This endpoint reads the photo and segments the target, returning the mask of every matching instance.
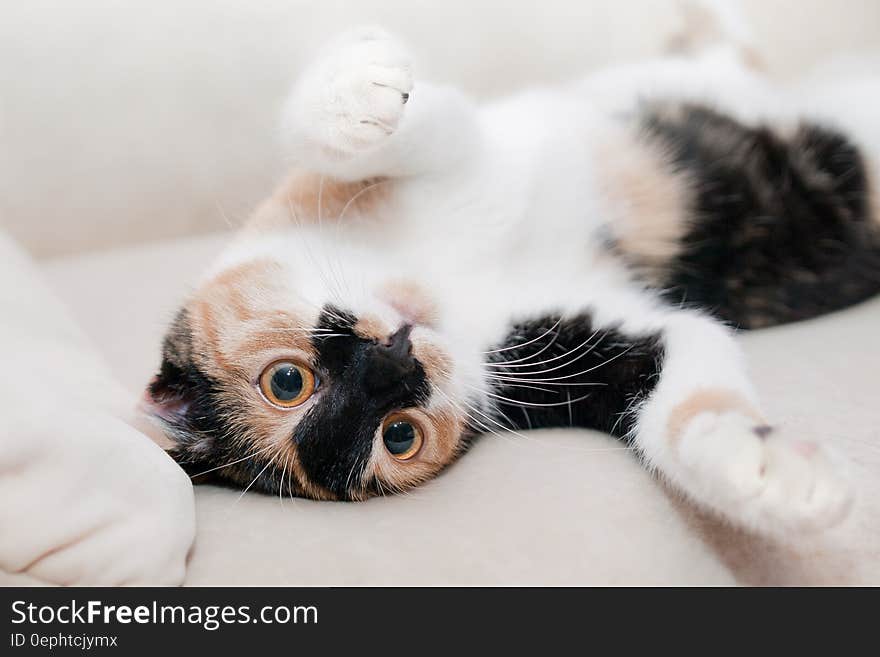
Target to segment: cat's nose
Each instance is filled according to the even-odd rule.
[[[401,378],[414,370],[415,366],[415,358],[412,352],[413,347],[410,336],[413,326],[405,323],[400,329],[389,335],[387,339],[372,346],[370,364],[367,379],[370,386],[376,388],[384,388],[398,383]]]
[[[413,328],[412,324],[403,324],[398,330],[390,335],[385,342],[380,345],[390,357],[397,359],[405,359],[412,356],[412,344],[410,337]]]

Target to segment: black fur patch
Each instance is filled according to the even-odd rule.
[[[869,189],[865,166],[857,147],[839,132],[805,122],[787,137],[765,125],[750,126],[700,105],[653,106],[642,116],[641,127],[649,140],[660,142],[675,167],[688,178],[694,189],[693,208],[679,258],[670,263],[666,275],[655,282],[672,301],[702,308],[741,328],[755,328],[805,319],[858,303],[880,292],[880,225],[870,217]]]
[[[314,336],[313,342],[318,355],[318,370],[331,382],[319,401],[298,425],[292,438],[297,447],[300,463],[311,480],[329,490],[341,499],[348,499],[352,489],[357,488],[371,453],[375,435],[383,419],[394,410],[421,405],[428,400],[430,389],[424,369],[414,357],[391,353],[388,346],[355,335],[353,329],[356,319],[335,308],[328,308],[321,317],[317,327],[328,329],[335,335],[330,337]]]
[[[181,309],[164,339],[162,361],[159,372],[147,388],[149,396],[166,409],[165,420],[174,430],[181,448],[194,453],[208,454],[213,452],[214,437],[220,434],[219,413],[212,403],[220,385],[198,368],[194,361],[191,329],[186,311]]]
[[[328,307],[322,314],[317,328],[330,329],[327,335],[316,334],[312,341],[317,354],[316,373],[321,382],[320,397],[299,423],[290,439],[309,484],[318,485],[338,499],[353,499],[372,489],[361,481],[379,425],[389,412],[426,403],[430,390],[425,371],[410,352],[408,335],[394,347],[359,337],[352,332],[356,319],[343,311]],[[192,334],[186,313],[181,311],[164,340],[162,367],[147,392],[166,412],[164,418],[167,432],[178,443],[170,453],[192,476],[212,470],[210,479],[273,494],[306,495],[309,487],[288,472],[287,477],[281,462],[271,461],[274,454],[262,452],[248,420],[249,408],[241,389],[251,383],[239,380],[219,381],[206,375],[194,361]]]
[[[493,375],[493,400],[505,417],[504,423],[515,429],[524,429],[573,426],[600,430],[619,437],[626,436],[633,426],[635,406],[655,388],[664,358],[660,335],[628,336],[615,329],[596,330],[589,313],[570,318],[549,316],[516,324],[502,343],[491,351],[488,369]]]
[[[192,477],[227,464],[234,464],[230,467],[214,470],[210,479],[249,483],[265,464],[259,458],[241,460],[255,450],[242,451],[248,444],[249,438],[239,425],[230,423],[230,418],[235,415],[222,400],[225,389],[224,383],[210,377],[199,368],[194,358],[192,332],[185,308],[179,312],[164,340],[160,370],[148,387],[148,395],[165,411],[161,417],[167,433],[177,444],[168,452]]]

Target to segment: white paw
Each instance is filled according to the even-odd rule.
[[[849,509],[851,498],[848,486],[826,449],[815,443],[794,438],[777,428],[758,426],[752,418],[736,413],[704,413],[694,418],[680,437],[679,454],[692,493],[741,524],[767,533],[784,533],[794,531],[814,531],[832,526],[844,518]]]
[[[295,89],[291,99],[289,112],[309,138],[326,148],[344,154],[365,150],[378,144],[396,131],[413,87],[411,60],[407,51],[399,42],[378,28],[359,28],[344,35],[331,44],[305,74]]]

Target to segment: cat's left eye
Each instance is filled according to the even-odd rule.
[[[292,408],[300,405],[309,399],[316,389],[316,377],[310,369],[292,361],[278,361],[266,367],[259,379],[260,390],[268,402],[274,405],[284,408]]]
[[[386,450],[396,459],[402,461],[408,460],[417,454],[423,444],[423,433],[419,424],[404,414],[393,414],[384,421],[382,428],[382,437]]]

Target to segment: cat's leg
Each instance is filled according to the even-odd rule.
[[[414,81],[410,54],[400,42],[379,28],[358,28],[341,36],[327,46],[307,69],[293,88],[284,112],[284,130],[288,158],[299,168],[340,180],[354,181],[377,177],[409,176],[453,168],[474,141],[474,111],[467,99],[452,89]]]
[[[667,40],[666,47],[667,54],[697,57],[712,49],[724,49],[740,60],[741,64],[756,71],[762,71],[764,67],[763,58],[758,52],[753,32],[740,4],[737,0],[681,0],[678,4],[680,19],[680,28]]]
[[[779,86],[765,75],[762,55],[756,48],[749,26],[736,2],[721,0],[682,0],[679,4],[681,27],[668,41],[665,52],[651,58],[618,64],[592,72],[574,87],[577,93],[588,100],[591,105],[611,115],[625,115],[637,111],[646,102],[656,101],[669,102],[674,100],[724,107],[744,117],[774,116],[780,110]]]
[[[849,497],[846,484],[824,448],[776,426],[763,416],[745,371],[744,358],[728,329],[709,318],[690,312],[671,313],[662,330],[662,368],[657,385],[637,411],[633,431],[634,441],[649,463],[692,499],[709,507],[738,524],[766,532],[817,529],[831,525],[843,517],[848,507]]]
[[[562,316],[552,313],[516,323],[507,338],[488,352],[486,384],[502,423],[514,429],[573,426],[603,430],[629,442],[649,466],[690,498],[734,523],[766,533],[818,529],[832,525],[844,516],[850,499],[843,475],[825,447],[802,438],[764,416],[746,371],[745,359],[731,330],[706,314],[662,306],[651,296],[625,285],[585,286],[593,298],[586,310],[571,310]]]

